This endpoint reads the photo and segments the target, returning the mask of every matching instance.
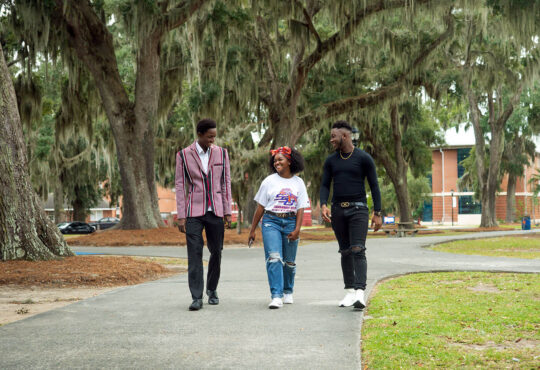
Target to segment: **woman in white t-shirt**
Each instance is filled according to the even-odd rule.
[[[248,242],[251,244],[255,239],[255,230],[262,216],[262,232],[268,278],[272,300],[268,307],[274,309],[282,307],[283,303],[293,304],[293,291],[296,268],[295,261],[304,211],[309,205],[308,195],[303,180],[295,175],[304,169],[304,160],[299,152],[288,147],[281,147],[271,151],[270,166],[273,173],[264,179],[254,199],[259,204],[254,215]]]

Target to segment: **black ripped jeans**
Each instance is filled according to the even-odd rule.
[[[344,279],[345,289],[360,289],[365,290],[366,286],[367,270],[367,264],[365,252],[365,244],[367,235],[369,219],[369,211],[367,207],[355,206],[343,208],[338,204],[333,204],[331,211],[331,224],[338,242],[341,255],[341,265]]]

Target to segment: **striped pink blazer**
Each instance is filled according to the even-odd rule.
[[[227,150],[218,146],[213,145],[210,149],[207,177],[204,175],[202,164],[194,143],[178,152],[176,158],[176,172],[175,181],[178,218],[195,217],[203,216],[208,208],[209,201],[212,202],[214,213],[218,216],[231,215],[231,207],[232,199],[231,194],[230,165]],[[209,184],[212,189],[210,197],[207,195]]]

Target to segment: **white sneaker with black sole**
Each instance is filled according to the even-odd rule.
[[[282,307],[283,306],[283,302],[282,298],[276,297],[275,299],[274,297],[268,307],[271,309],[277,309]]]
[[[356,299],[356,294],[354,289],[345,289],[346,293],[345,297],[339,303],[339,307],[349,307],[353,305]]]
[[[355,300],[353,304],[353,306],[357,309],[361,309],[365,308],[364,290],[359,289],[355,291]]]

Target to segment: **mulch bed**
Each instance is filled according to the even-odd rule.
[[[71,246],[186,246],[186,241],[185,234],[182,234],[178,229],[170,227],[153,229],[143,230],[110,230],[98,231],[92,234],[67,239],[67,243]],[[224,243],[230,245],[247,244],[249,230],[246,229],[242,230],[242,234],[238,234],[236,230],[230,230],[226,229],[225,234]],[[261,242],[262,238],[260,230],[257,230],[257,240]]]
[[[185,246],[186,242],[185,235],[179,232],[177,228],[167,227],[165,228],[142,230],[110,230],[98,231],[92,234],[67,239],[69,246]],[[300,237],[302,241],[334,241],[335,237],[331,228],[308,229],[302,230]],[[239,235],[236,229],[229,230],[225,230],[224,244],[237,246],[242,245],[247,246],[247,242],[249,230],[245,227]],[[496,227],[494,228],[482,228],[456,229],[457,232],[508,231],[512,229]],[[442,234],[444,230],[435,230],[418,227],[418,235],[423,235]],[[259,227],[257,231],[256,245],[262,245],[262,236]],[[385,234],[380,231],[375,233],[370,231],[368,236],[380,236]],[[386,224],[385,229],[390,229],[393,227]]]
[[[77,256],[64,258],[63,260],[34,262],[28,261],[14,261],[0,262],[0,285],[35,286],[60,287],[101,287],[131,285],[168,276],[176,273],[157,263],[134,259],[130,257]]]
[[[166,228],[144,230],[110,230],[98,231],[92,234],[67,239],[67,243],[71,246],[185,246],[186,242],[185,235],[181,233],[175,228],[168,227]],[[331,241],[336,239],[331,228],[322,228],[320,229],[302,231],[300,237],[302,241]],[[236,229],[226,229],[225,232],[224,242],[225,246],[230,245],[238,246],[243,245],[247,246],[247,242],[249,234],[249,229],[244,228],[239,235]],[[256,245],[262,245],[262,235],[259,227],[257,228],[256,235]]]

